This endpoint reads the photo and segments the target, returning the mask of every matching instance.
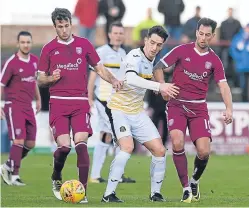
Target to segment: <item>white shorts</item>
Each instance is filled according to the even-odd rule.
[[[99,130],[107,133],[111,133],[113,135],[109,118],[106,113],[106,102],[102,102],[96,99],[96,102],[95,103],[98,114],[98,120]]]
[[[144,111],[137,114],[127,114],[121,111],[115,110],[111,110],[112,117],[113,121],[114,131],[115,129],[116,138],[119,139],[126,136],[131,136],[135,139],[142,144],[146,142],[150,141],[154,139],[161,138],[159,133],[157,129],[149,117]]]

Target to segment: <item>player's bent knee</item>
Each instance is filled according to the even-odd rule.
[[[89,133],[87,132],[77,132],[74,136],[74,142],[76,143],[83,142],[87,142],[89,135]]]
[[[179,151],[183,149],[184,147],[184,139],[178,138],[172,138],[172,147],[174,151]]]
[[[134,149],[134,145],[122,145],[121,147],[120,145],[120,150],[131,154],[132,153]]]
[[[199,159],[204,160],[209,158],[210,152],[209,150],[205,149],[199,149],[197,152],[197,154],[199,158]]]
[[[34,141],[28,141],[30,140],[24,142],[24,146],[28,148],[29,149],[33,149],[35,146],[36,142]]]
[[[65,146],[71,146],[71,140],[69,134],[64,134],[62,135],[61,135],[56,138],[56,142],[58,147]]]
[[[13,139],[13,144],[18,145],[22,145],[23,147],[24,143],[24,139],[15,139],[14,141]]]
[[[154,154],[152,153],[154,156],[159,157],[164,157],[166,152],[166,149],[163,145],[155,149]]]

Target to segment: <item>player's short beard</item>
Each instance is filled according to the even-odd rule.
[[[205,47],[201,46],[197,41],[198,46],[203,50],[208,48],[208,45],[203,46]]]
[[[23,51],[20,49],[19,50],[22,54],[26,56],[29,55],[30,52],[27,52],[27,53]]]

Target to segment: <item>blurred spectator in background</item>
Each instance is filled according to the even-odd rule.
[[[195,15],[186,22],[183,27],[183,32],[182,41],[183,43],[187,43],[193,40],[194,41],[196,37],[196,27],[198,22],[201,18],[200,14],[201,10],[201,7],[199,6],[197,6],[195,10]]]
[[[156,25],[160,25],[157,21],[153,19],[152,10],[151,8],[148,8],[147,11],[146,19],[142,21],[136,26],[133,28],[132,37],[133,41],[136,45],[136,47],[139,46],[146,36],[148,32],[148,29]]]
[[[236,74],[233,62],[233,60],[229,53],[229,42],[231,41],[235,34],[236,34],[240,31],[241,27],[241,25],[239,21],[233,17],[233,8],[229,8],[228,11],[228,18],[224,21],[221,23],[220,32],[220,41],[222,41],[223,46],[221,47],[221,51],[220,56],[224,65],[226,76],[228,80],[233,87],[238,88],[239,86],[239,79]],[[231,89],[234,91],[235,93],[235,89]]]
[[[242,89],[242,101],[244,102],[248,102],[249,100],[249,50],[249,23],[248,23],[245,28],[241,30],[238,34],[236,34],[232,40],[232,42],[230,48],[231,55],[235,63],[236,71],[239,75],[240,79],[240,86]]]
[[[180,16],[181,14],[184,10],[185,6],[183,2],[183,0],[160,0],[159,4],[158,5],[158,11],[164,15],[164,23],[169,34],[171,38],[176,39],[174,40],[179,40],[181,39],[182,29],[180,20]]]
[[[110,25],[115,21],[119,21],[122,22],[122,19],[125,13],[126,8],[122,0],[100,0],[99,5],[99,14],[104,15],[106,19],[106,23],[105,30],[107,40],[109,41],[108,33]]]
[[[95,45],[95,41],[96,25],[96,20],[98,16],[98,0],[78,0],[77,4],[76,5],[74,14],[79,20],[79,36],[87,38],[93,45]]]

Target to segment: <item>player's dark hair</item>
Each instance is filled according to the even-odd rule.
[[[17,36],[17,41],[19,41],[21,35],[22,36],[30,36],[32,40],[32,36],[30,32],[26,31],[20,31]]]
[[[56,23],[55,22],[56,20],[61,21],[66,20],[64,21],[69,21],[71,25],[72,21],[72,17],[71,13],[68,9],[64,8],[54,8],[56,9],[52,12],[51,17],[52,21],[55,27]]]
[[[119,21],[114,21],[110,26],[108,32],[111,32],[113,27],[122,27],[123,28],[124,27],[122,23]]]
[[[214,33],[217,26],[217,22],[211,19],[207,18],[203,18],[199,20],[197,24],[197,29],[198,31],[201,25],[206,26],[210,26],[212,29],[212,33]]]
[[[169,35],[167,33],[165,29],[161,26],[157,25],[158,26],[154,26],[149,29],[147,35],[148,38],[152,36],[152,34],[155,34],[159,36],[165,40],[163,41],[166,41]]]

